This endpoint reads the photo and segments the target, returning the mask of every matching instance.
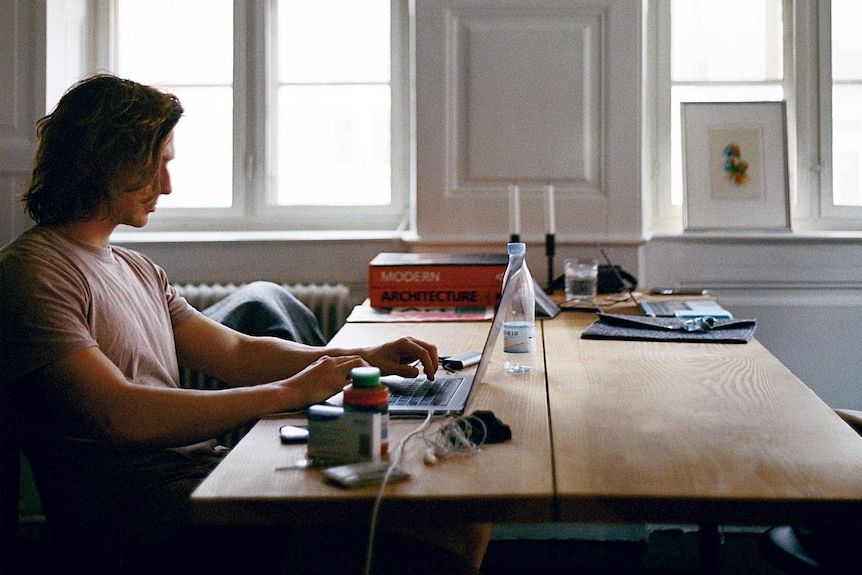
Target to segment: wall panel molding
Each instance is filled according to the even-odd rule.
[[[0,191],[3,195],[0,210],[0,241],[4,244],[16,237],[30,225],[29,219],[23,214],[18,196],[22,191],[32,169],[33,156],[36,145],[35,122],[43,114],[45,99],[45,19],[46,2],[42,1],[18,0],[0,0],[0,98]]]
[[[29,171],[35,142],[35,122],[44,108],[45,74],[45,2],[34,2],[26,0],[0,0],[0,52],[3,56],[0,60],[0,99],[4,104],[0,109],[0,173]]]
[[[862,238],[810,237],[806,238],[780,234],[769,234],[733,237],[729,236],[685,234],[677,237],[654,238],[646,244],[646,282],[653,285],[698,285],[720,289],[767,290],[812,290],[813,294],[828,290],[862,290],[862,260],[858,256],[862,243]]]
[[[499,0],[427,0],[416,4],[417,231],[421,239],[434,242],[469,237],[483,242],[508,237],[508,184],[515,183],[521,187],[521,234],[528,242],[543,238],[546,230],[542,190],[546,183],[554,184],[556,193],[556,234],[560,241],[598,240],[623,234],[637,238],[643,235],[641,188],[640,104],[641,4],[627,0],[533,0],[515,3]]]
[[[605,11],[601,9],[563,8],[532,11],[459,8],[446,11],[447,47],[446,73],[448,80],[446,169],[449,176],[448,193],[455,195],[485,190],[489,186],[498,188],[512,184],[541,186],[546,183],[554,184],[557,190],[600,195],[602,191],[602,153],[604,149],[603,94],[605,90],[602,42],[604,35]]]

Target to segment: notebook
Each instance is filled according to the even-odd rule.
[[[645,315],[652,317],[678,317],[685,318],[710,316],[715,318],[732,319],[732,314],[715,301],[640,301],[630,286],[622,278],[617,267],[613,264],[602,248],[598,246],[600,253],[616,275],[621,284],[625,286],[631,298]]]

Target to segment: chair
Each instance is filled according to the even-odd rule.
[[[17,572],[18,561],[17,552],[19,548],[18,542],[21,454],[20,449],[10,425],[10,419],[4,411],[4,401],[0,397],[0,573],[13,573]]]
[[[778,526],[770,529],[764,533],[759,543],[760,550],[766,559],[780,569],[791,574],[804,574],[829,572],[832,564],[845,566],[845,562],[832,556],[830,552],[815,548],[810,539],[813,536],[804,529],[790,526]],[[858,433],[862,436],[862,411],[839,409],[835,409],[836,414],[840,417]],[[852,557],[853,563],[857,561],[855,553]],[[845,532],[836,532],[839,538]],[[862,540],[862,535],[856,539]]]
[[[759,547],[762,555],[772,564],[783,571],[792,574],[807,574],[822,573],[824,568],[805,546],[797,535],[796,530],[790,526],[777,526],[766,531],[759,542]]]

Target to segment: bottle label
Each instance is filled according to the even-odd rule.
[[[372,422],[371,427],[376,440],[380,446],[380,454],[385,455],[388,451],[389,442],[388,435],[389,420],[388,405],[389,392],[385,386],[366,388],[357,388],[352,385],[347,385],[344,389],[344,414],[352,414]],[[370,436],[360,434],[360,452],[364,453]]]
[[[526,322],[507,322],[503,324],[504,342],[504,353],[531,353],[535,351],[535,324]]]

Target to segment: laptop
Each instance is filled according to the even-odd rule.
[[[496,310],[474,374],[437,374],[432,382],[423,373],[415,378],[406,378],[398,376],[384,376],[380,380],[387,385],[390,391],[389,412],[390,416],[417,416],[426,417],[430,410],[433,414],[462,414],[476,385],[483,380],[487,372],[498,337],[502,328],[504,314],[500,310],[506,309],[514,294],[513,289],[509,289],[508,285],[515,285],[510,282],[503,290],[500,303]],[[326,403],[333,403],[332,398]]]
[[[686,318],[710,316],[715,318],[732,319],[732,314],[715,301],[701,301],[697,300],[687,301],[640,301],[636,296],[630,285],[624,281],[615,265],[611,261],[603,249],[597,246],[601,254],[621,284],[625,286],[632,300],[646,316],[655,317],[675,317]]]
[[[642,302],[638,301],[638,307],[642,310],[645,315],[653,317],[681,317],[685,318],[710,316],[716,318],[721,318],[732,319],[731,313],[715,301],[658,301]]]
[[[390,394],[389,407],[389,416],[417,416],[426,417],[430,411],[434,414],[462,414],[465,410],[469,399],[475,386],[484,379],[504,320],[504,314],[500,310],[507,309],[514,295],[514,290],[508,287],[516,284],[509,282],[504,286],[500,302],[495,312],[474,374],[436,374],[433,381],[423,374],[413,378],[406,378],[399,376],[383,376],[380,381],[388,386]],[[343,391],[325,401],[327,405],[343,406]]]
[[[500,310],[505,309],[512,296],[512,290],[504,289],[501,302],[495,313],[474,374],[437,374],[432,382],[423,373],[415,378],[406,378],[398,376],[384,376],[380,380],[387,385],[390,393],[389,410],[390,416],[426,416],[430,410],[433,414],[463,414],[475,386],[484,379],[503,323],[503,315]]]

